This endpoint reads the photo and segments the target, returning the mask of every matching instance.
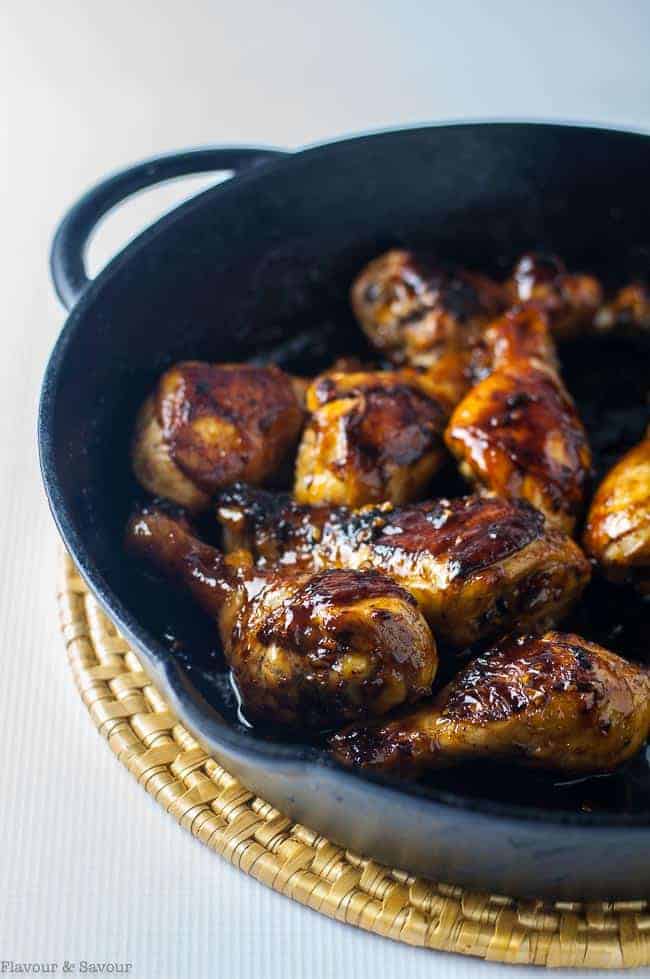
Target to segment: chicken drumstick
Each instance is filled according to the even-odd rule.
[[[257,367],[246,364],[225,365],[188,361],[176,365],[162,375],[153,394],[145,402],[138,417],[132,448],[133,470],[142,486],[155,495],[165,497],[194,511],[205,509],[215,491],[239,479],[245,479],[256,484],[264,482],[278,470],[297,443],[303,419],[300,383],[276,367]]]
[[[240,553],[234,563],[194,535],[184,520],[175,519],[159,508],[136,513],[127,527],[127,545],[131,553],[149,561],[171,580],[184,587],[207,613],[217,620],[225,654],[235,676],[249,715],[280,724],[313,728],[335,726],[349,719],[380,715],[398,705],[415,701],[430,691],[437,667],[436,643],[412,596],[388,577],[373,571],[330,570],[312,574],[257,569]]]
[[[345,765],[401,776],[414,776],[427,769],[435,769],[482,758],[500,760],[572,774],[609,772],[633,756],[647,739],[650,726],[650,673],[601,647],[572,634],[550,632],[541,637],[529,636],[507,639],[468,664],[431,702],[390,720],[355,726],[336,734],[329,743],[336,758]]]
[[[287,497],[236,485],[218,497],[217,517],[223,527],[225,550],[246,548],[262,566],[281,563],[288,568],[316,570],[335,567],[373,568],[389,575],[414,595],[437,637],[459,647],[513,628],[529,629],[556,623],[576,601],[590,577],[590,565],[578,546],[564,534],[547,528],[543,515],[524,502],[476,496],[430,501],[399,508],[387,504],[352,510],[345,507],[302,506]]]

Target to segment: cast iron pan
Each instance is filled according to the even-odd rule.
[[[120,173],[88,192],[63,220],[52,248],[52,272],[59,296],[71,312],[50,359],[42,389],[38,437],[43,477],[56,523],[83,576],[120,628],[133,642],[173,708],[199,738],[243,783],[286,813],[349,848],[412,871],[467,886],[517,895],[577,899],[635,899],[650,893],[650,806],[622,804],[591,813],[571,806],[526,805],[525,776],[507,769],[480,776],[475,769],[423,786],[402,786],[341,771],[316,745],[282,741],[272,732],[249,730],[239,720],[230,689],[202,622],[183,599],[129,565],[122,548],[123,527],[137,491],[129,471],[128,446],[135,411],[163,368],[180,359],[236,360],[267,357],[307,373],[360,346],[360,334],[348,310],[348,285],[363,263],[392,244],[425,245],[443,257],[501,273],[523,250],[536,246],[559,252],[570,265],[618,282],[647,268],[650,237],[650,138],[635,134],[568,126],[500,123],[432,127],[364,136],[289,154],[267,149],[208,149],[164,157]],[[127,195],[172,176],[214,170],[234,170],[235,177],[182,205],[135,240],[91,283],[84,272],[84,246],[100,218]],[[608,358],[593,367],[604,401],[608,395]],[[215,656],[217,679],[209,685],[209,656]],[[183,654],[196,642],[196,660]]]

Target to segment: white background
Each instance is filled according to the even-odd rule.
[[[399,974],[406,977],[523,974],[531,970],[498,967],[405,947],[332,922],[268,891],[201,847],[143,792],[96,735],[72,685],[57,630],[54,600],[55,535],[39,483],[34,440],[35,408],[44,361],[63,319],[48,282],[47,251],[56,220],[79,193],[105,172],[159,151],[208,143],[243,142],[295,146],[349,132],[425,120],[470,117],[559,118],[609,122],[650,129],[650,5],[643,0],[560,2],[415,2],[411,0],[296,2],[97,0],[6,0],[0,10],[0,133],[0,259],[2,356],[0,360],[0,607],[2,635],[0,686],[0,959],[129,959],[133,976],[294,979]],[[91,251],[95,265],[188,188],[176,186],[139,199],[106,224]]]

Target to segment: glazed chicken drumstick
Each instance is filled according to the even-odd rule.
[[[430,702],[393,719],[352,727],[334,736],[329,743],[336,758],[345,765],[400,776],[414,776],[427,769],[436,769],[472,760],[495,759],[571,774],[609,772],[633,756],[647,740],[650,724],[650,676],[647,671],[576,635],[550,632],[542,637],[528,636],[503,640],[496,647],[473,660]]]
[[[586,433],[573,402],[557,373],[554,349],[546,316],[533,306],[523,306],[509,311],[490,325],[485,334],[485,343],[491,352],[492,372],[472,388],[452,413],[445,435],[446,443],[459,461],[461,473],[484,488],[511,499],[526,499],[545,514],[551,524],[570,533],[583,506],[591,469],[591,455]]]
[[[505,287],[511,305],[531,304],[547,314],[553,338],[561,341],[585,335],[606,333],[614,331],[636,335],[650,331],[650,289],[645,282],[633,282],[623,287],[607,302],[603,302],[603,289],[594,276],[568,273],[564,264],[557,256],[538,253],[528,253],[521,257]]]
[[[436,263],[428,255],[405,250],[394,249],[376,258],[364,268],[352,286],[351,301],[356,317],[373,346],[395,362],[429,367],[449,350],[464,351],[469,373],[478,368],[479,374],[486,368],[481,359],[482,335],[486,325],[508,307],[530,305],[546,315],[554,338],[564,340],[591,330],[596,315],[611,320],[616,311],[600,312],[603,296],[601,285],[593,276],[568,273],[559,257],[539,253],[527,253],[518,260],[509,279],[503,284],[458,266]],[[644,294],[637,289],[634,310],[637,317],[650,307],[639,299]],[[631,308],[632,300],[629,294],[626,307]],[[616,314],[623,304],[617,299]]]
[[[591,575],[589,563],[577,545],[563,533],[547,528],[543,515],[525,503],[478,496],[431,501],[399,508],[386,504],[354,510],[338,507],[300,505],[288,497],[237,485],[218,497],[217,516],[224,530],[224,547],[229,551],[242,548],[250,551],[261,566],[276,565],[312,571],[330,567],[373,568],[387,574],[414,595],[437,637],[458,648],[468,645],[481,638],[517,628],[530,629],[557,623],[578,598]]]
[[[508,304],[508,296],[500,285],[487,277],[460,267],[436,262],[429,256],[401,249],[393,249],[370,262],[357,277],[351,289],[351,301],[354,313],[372,345],[394,363],[430,367],[442,356],[451,350],[469,351],[478,339],[485,324]]]
[[[329,371],[315,379],[306,392],[306,407],[310,413],[302,437],[297,457],[294,494],[299,503],[330,503],[358,507],[366,504],[385,501],[403,503],[419,498],[446,455],[442,436],[453,402],[448,390],[448,378],[439,385],[434,375],[403,368],[395,371]]]
[[[150,562],[168,578],[185,588],[211,617],[217,620],[225,654],[234,674],[247,712],[256,718],[282,724],[314,728],[335,726],[347,720],[382,714],[396,705],[412,702],[429,693],[437,668],[436,643],[413,598],[390,578],[373,571],[332,570],[311,574],[256,569],[240,554],[234,567],[219,551],[195,537],[183,519],[174,519],[159,508],[136,513],[127,527],[127,546],[131,553]]]
[[[505,287],[511,306],[530,305],[546,314],[553,337],[560,341],[570,339],[590,331],[603,299],[602,287],[595,277],[587,275],[569,274],[564,264],[557,256],[531,252],[523,255],[518,261]]]
[[[554,340],[563,341],[587,334],[620,330],[636,333],[650,330],[650,290],[645,283],[635,282],[623,287],[611,300],[604,303],[602,285],[594,276],[569,272],[561,259],[551,253],[529,252],[521,256],[504,284],[458,266],[438,263],[425,254],[401,249],[393,249],[370,262],[357,277],[351,289],[351,301],[354,313],[372,345],[395,363],[429,367],[450,349],[465,352],[470,370],[483,368],[480,357],[481,336],[485,325],[509,307],[528,305],[545,314]],[[478,364],[471,363],[478,347]]]
[[[650,594],[650,427],[644,439],[621,458],[603,480],[596,492],[588,514],[584,536],[584,548],[596,561],[605,576],[613,582],[631,581],[643,594]]]
[[[301,382],[290,377],[277,367],[257,367],[246,364],[225,365],[188,361],[176,365],[162,375],[153,394],[146,400],[139,414],[132,446],[133,470],[140,484],[154,495],[167,498],[194,511],[205,509],[215,491],[239,479],[257,484],[264,482],[279,469],[297,443],[303,419]]]

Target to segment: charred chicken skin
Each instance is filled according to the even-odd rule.
[[[446,455],[442,435],[449,411],[444,384],[440,389],[433,377],[409,368],[393,371],[328,372],[316,379],[306,393],[306,407],[310,413],[302,437],[297,458],[294,491],[295,498],[302,503],[331,503],[356,507],[386,500],[397,503],[407,502],[420,496]]]
[[[584,548],[595,560],[606,577],[615,582],[632,581],[643,594],[650,594],[650,428],[645,438],[621,458],[607,475],[597,490],[589,510],[584,536]]]
[[[429,367],[450,350],[470,350],[485,324],[506,305],[506,297],[501,286],[485,276],[454,266],[438,264],[429,257],[404,250],[394,249],[370,262],[362,271],[353,284],[351,291],[352,308],[361,326],[373,346],[395,363]]]
[[[249,549],[260,566],[282,564],[288,568],[316,570],[335,567],[375,569],[389,575],[414,596],[437,637],[456,647],[464,647],[479,639],[515,628],[530,629],[555,624],[577,600],[590,576],[590,565],[580,549],[563,533],[546,528],[544,516],[524,502],[477,496],[440,500],[400,507],[385,504],[354,510],[342,507],[300,505],[287,497],[239,486],[224,491],[218,499],[217,514],[224,531],[225,550]]]
[[[494,759],[571,774],[610,772],[636,754],[646,740],[650,725],[650,677],[647,671],[574,634],[550,632],[541,637],[508,638],[471,662],[431,701],[390,720],[354,726],[335,735],[329,743],[336,758],[345,765],[398,776],[415,776],[428,769],[436,769],[472,760]]]
[[[143,487],[155,495],[165,497],[194,511],[205,509],[215,491],[241,478],[256,484],[265,482],[276,472],[297,444],[303,419],[300,385],[277,367],[257,367],[245,364],[220,365],[188,361],[176,365],[162,375],[154,392],[145,402],[139,414],[132,446],[132,462],[136,477]]]
[[[553,526],[570,533],[583,506],[591,470],[591,455],[586,433],[575,407],[555,368],[554,351],[544,314],[529,306],[510,310],[486,330],[486,340],[492,350],[493,371],[473,387],[452,413],[445,435],[446,444],[459,461],[462,474],[484,488],[510,499],[524,498],[543,512]]]
[[[392,707],[414,701],[429,693],[438,663],[435,641],[413,598],[389,577],[373,571],[329,570],[313,574],[257,569],[241,553],[234,563],[193,534],[185,521],[173,518],[159,508],[136,513],[127,527],[127,544],[131,553],[152,563],[165,576],[191,593],[200,606],[217,621],[224,649],[249,715],[265,720],[308,728],[331,727],[350,719],[383,714]]]

